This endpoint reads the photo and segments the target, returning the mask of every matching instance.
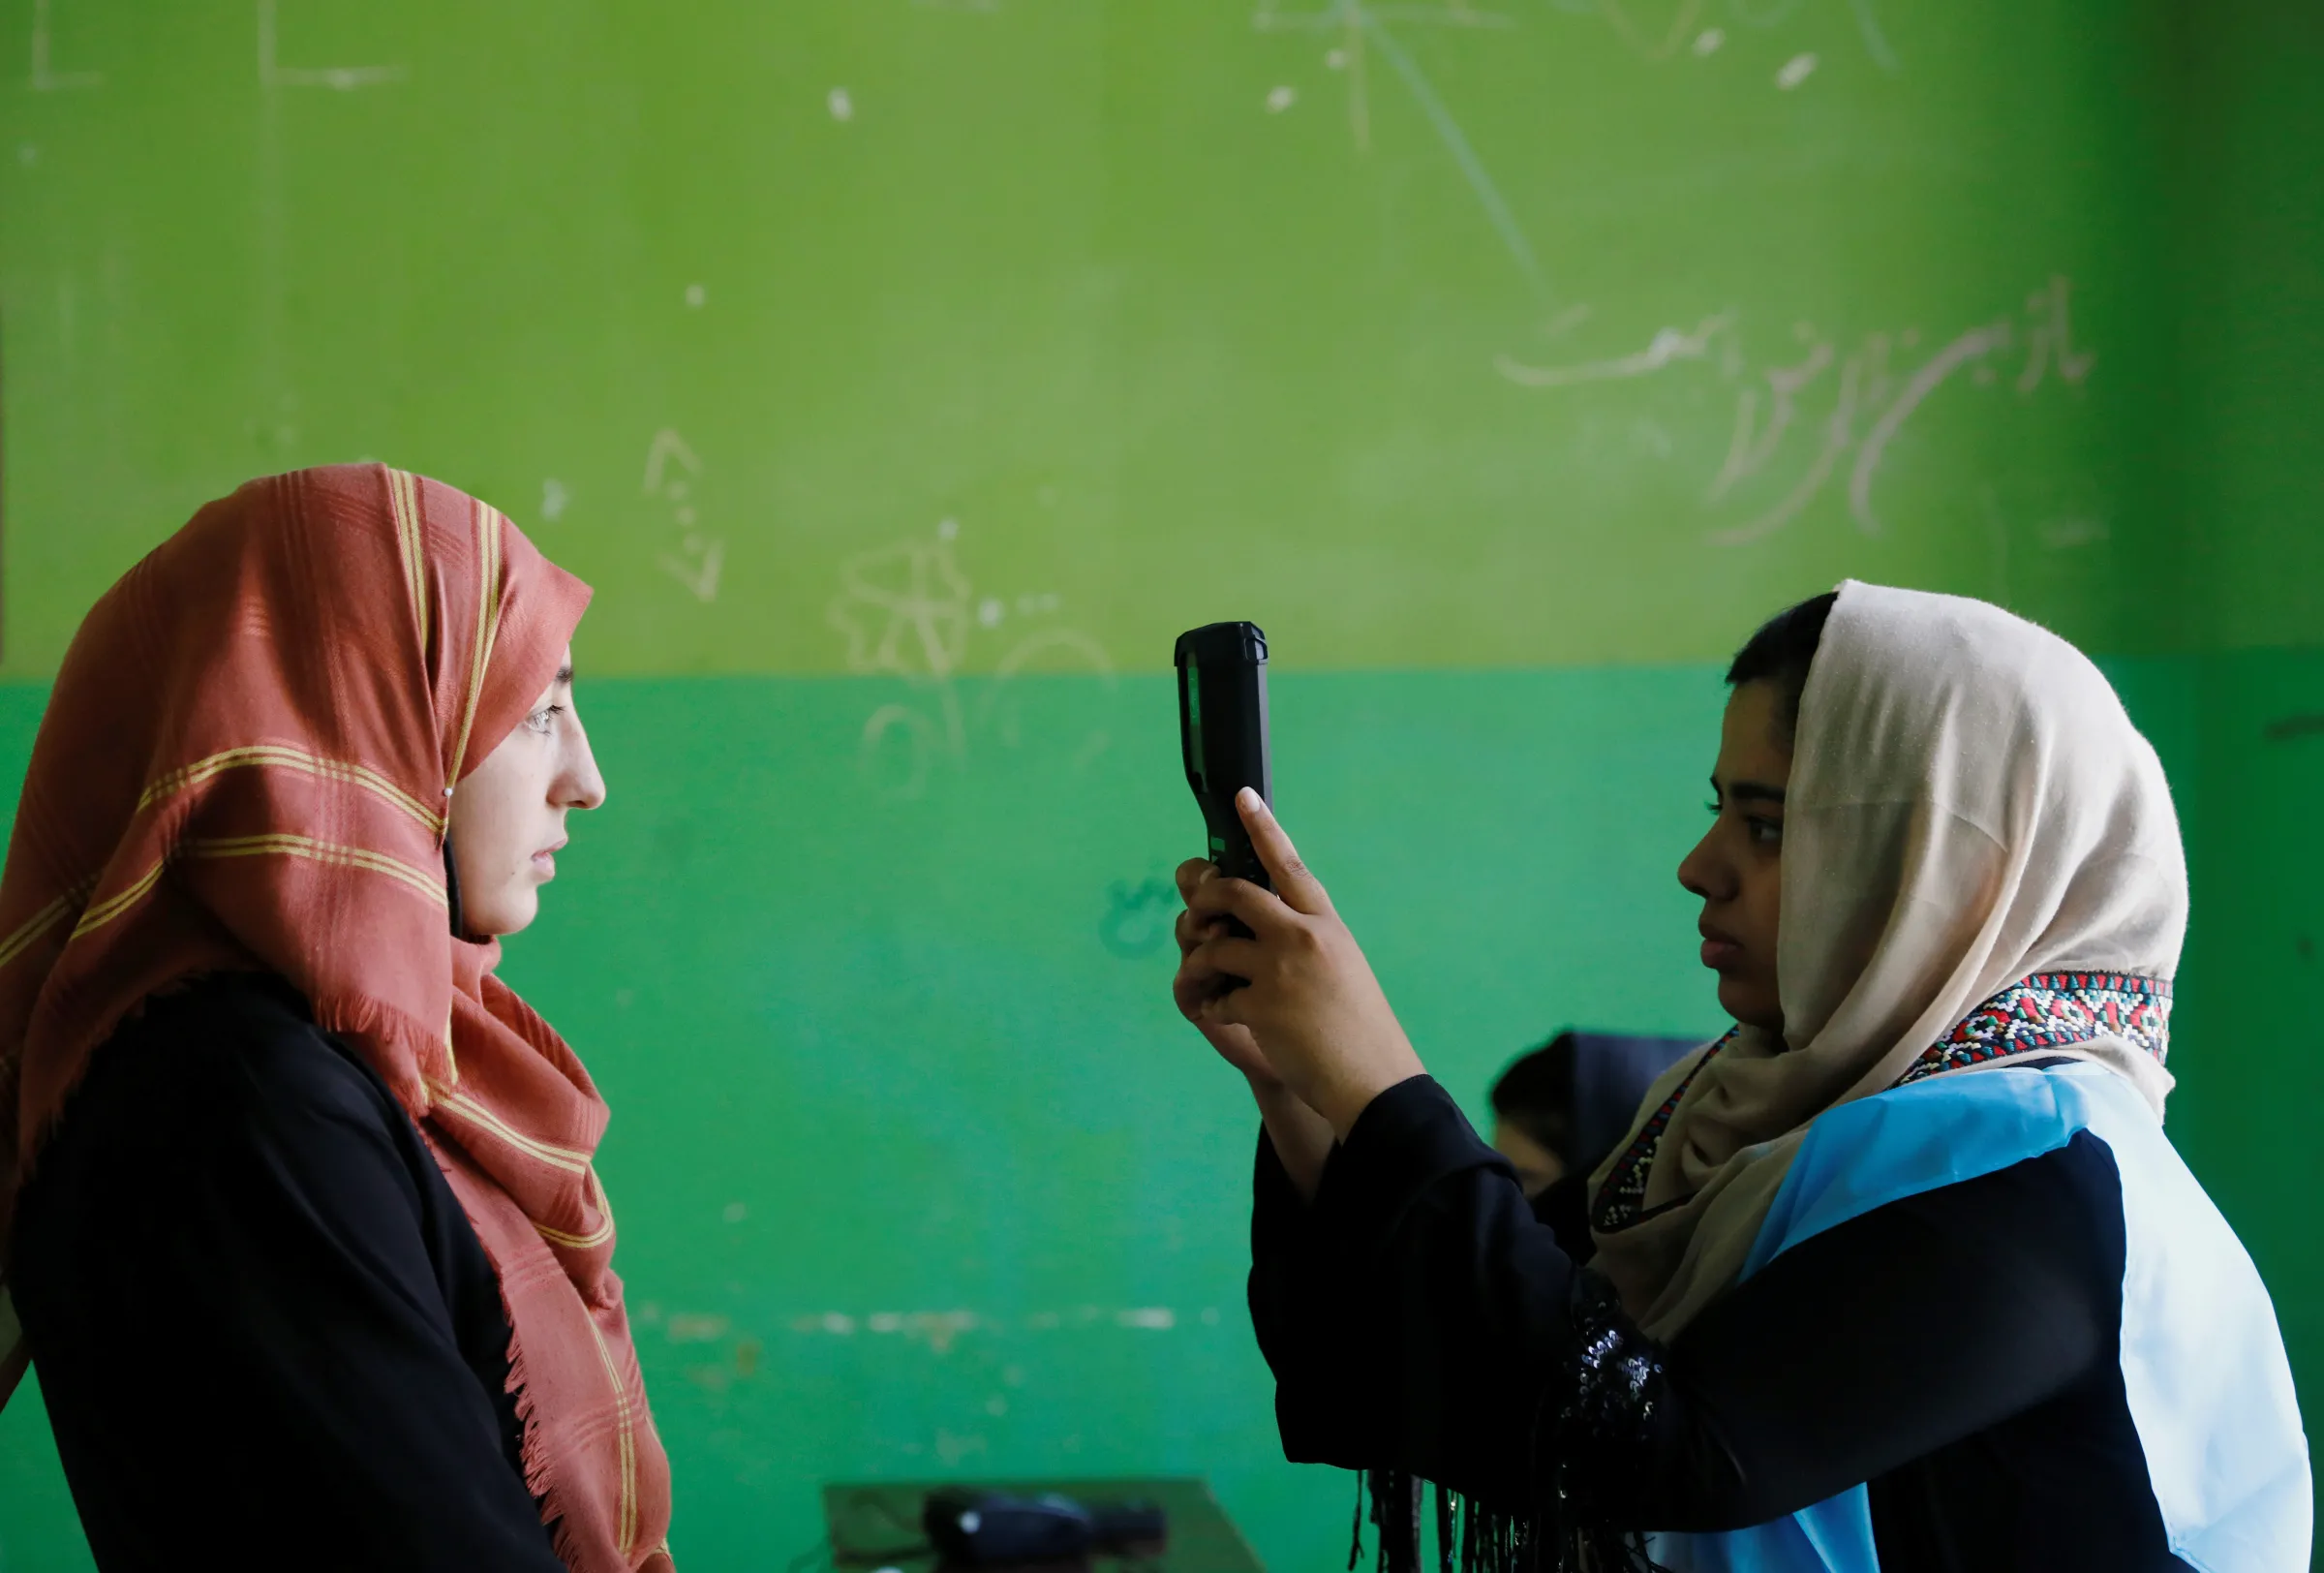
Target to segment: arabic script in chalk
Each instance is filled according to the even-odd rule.
[[[2070,279],[2059,274],[2027,297],[2023,311],[1971,325],[1924,355],[1917,332],[1878,330],[1846,345],[1802,323],[1795,328],[1796,354],[1781,362],[1752,367],[1745,361],[1732,312],[1703,317],[1692,328],[1663,327],[1640,350],[1624,355],[1546,365],[1500,355],[1495,368],[1520,387],[1557,389],[1651,377],[1693,363],[1711,365],[1735,385],[1728,450],[1702,493],[1706,509],[1744,515],[1712,530],[1712,541],[1744,545],[1782,531],[1836,482],[1843,484],[1850,516],[1868,534],[1884,528],[1876,494],[1882,462],[1898,435],[1943,386],[1962,376],[1986,386],[2000,381],[2009,357],[2021,356],[2009,384],[2020,398],[2030,398],[2051,381],[2076,388],[2090,377],[2096,357],[2073,339]],[[1756,508],[1742,509],[1745,496],[1759,498]],[[1783,485],[1771,500],[1764,495],[1770,484]]]

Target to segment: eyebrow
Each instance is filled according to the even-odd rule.
[[[1786,802],[1786,790],[1754,782],[1738,782],[1723,787],[1714,777],[1711,783],[1715,791],[1723,798],[1748,803],[1757,803],[1781,806]]]
[[[558,669],[553,678],[553,685],[571,686],[574,675],[574,665],[568,661]]]

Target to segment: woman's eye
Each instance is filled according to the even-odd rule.
[[[1747,834],[1756,845],[1780,845],[1782,837],[1782,823],[1778,820],[1756,817],[1747,820]]]
[[[525,724],[528,728],[537,733],[546,733],[550,729],[554,717],[562,713],[565,707],[561,705],[549,705],[534,712],[526,718]]]

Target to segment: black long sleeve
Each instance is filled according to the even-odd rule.
[[[1765,1522],[1869,1480],[1883,1567],[2174,1567],[2122,1395],[2118,1351],[2125,1230],[2111,1152],[2093,1136],[2000,1172],[1886,1205],[1789,1249],[1660,1347],[1630,1324],[1596,1275],[1575,1267],[1442,1089],[1421,1077],[1378,1097],[1330,1161],[1313,1204],[1303,1204],[1262,1141],[1254,1228],[1253,1316],[1276,1381],[1285,1450],[1295,1460],[1408,1470],[1510,1512],[1530,1512],[1561,1485],[1573,1508],[1598,1524],[1638,1529],[1726,1529]],[[2043,1473],[2039,1507],[2025,1501],[2019,1460]],[[2035,1554],[2054,1541],[2071,1550],[2044,1563]]]
[[[108,1572],[184,1567],[218,1555],[243,1567],[551,1570],[561,1567],[516,1464],[517,1429],[505,1388],[508,1331],[491,1266],[416,1130],[373,1072],[312,1024],[297,997],[272,979],[220,978],[158,1002],[99,1051],[22,1199],[15,1249],[15,1290],[63,1463],[99,1565]]]

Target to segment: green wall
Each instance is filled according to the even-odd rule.
[[[596,612],[601,669],[634,673],[994,669],[1008,659],[1130,670],[1232,596],[1312,665],[1375,667],[1715,660],[1763,608],[1855,574],[2003,597],[2105,648],[2159,651],[2197,642],[2173,581],[2171,216],[2157,204],[2159,3],[1938,4],[1936,0],[821,0],[651,6],[635,0],[258,0],[153,9],[112,0],[5,0],[0,59],[45,45],[49,89],[0,81],[0,282],[8,353],[6,672],[46,674],[91,597],[195,505],[257,472],[374,453],[481,491],[609,595]],[[933,603],[905,653],[839,636],[831,604]]]
[[[2324,459],[2316,434],[2324,403],[2324,164],[2314,154],[2324,143],[2324,9],[2271,0],[2228,0],[2224,5],[2179,8],[2157,84],[2167,86],[2174,126],[2163,195],[2177,331],[2171,446],[2187,556],[2186,601],[2202,606],[2206,643],[2231,647],[2310,644],[2324,636]]]
[[[2307,1213],[2324,1167],[2302,1117],[2324,1091],[2307,1022],[2324,847],[2309,811],[2324,754],[2324,15],[2293,5],[1884,0],[786,0],[785,5],[311,0],[0,0],[0,781],[19,771],[50,672],[90,599],[196,506],[256,472],[377,454],[482,492],[599,590],[580,641],[585,705],[613,788],[505,971],[581,1047],[616,1108],[604,1160],[690,1568],[767,1566],[812,1542],[817,1481],[938,1473],[1202,1472],[1278,1570],[1343,1556],[1344,1482],[1282,1464],[1240,1297],[1252,1123],[1235,1085],[1169,1009],[1162,881],[1198,834],[1177,769],[1163,650],[1188,623],[1248,614],[1275,637],[1281,809],[1361,934],[1429,1064],[1474,1106],[1502,1060],[1564,1023],[1688,1032],[1716,1025],[1671,868],[1696,832],[1720,697],[1715,662],[1768,609],[1850,574],[1994,597],[2098,650],[2165,758],[2186,825],[2195,902],[2175,1039],[2171,1129],[2272,1283],[2312,1413],[2324,1405],[2324,1249]],[[0,1413],[0,1573],[87,1565],[37,1403]]]

